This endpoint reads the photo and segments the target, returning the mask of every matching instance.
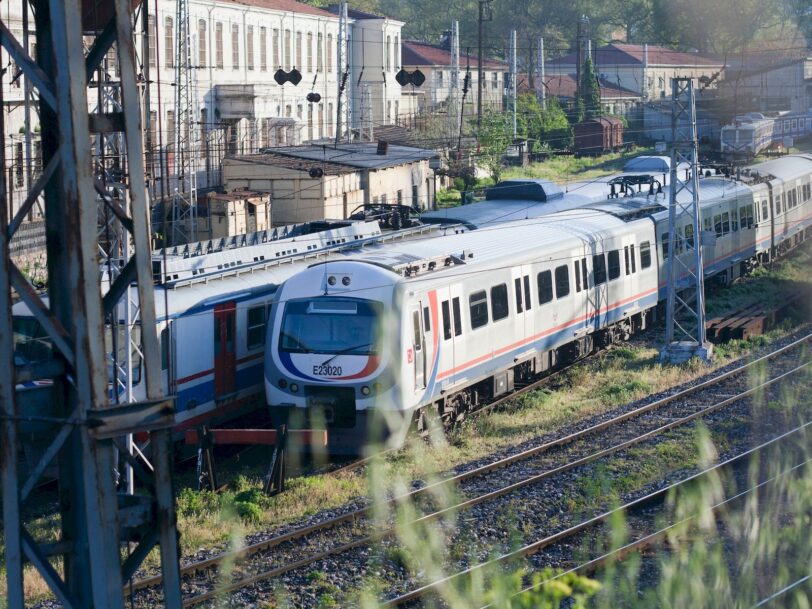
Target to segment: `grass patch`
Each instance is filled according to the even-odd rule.
[[[586,156],[577,157],[573,156],[559,156],[537,163],[533,163],[525,167],[507,168],[503,174],[503,179],[520,178],[533,178],[550,180],[562,185],[570,182],[588,180],[620,172],[627,161],[638,156],[652,153],[651,149],[637,149],[630,152],[613,153],[596,157]]]

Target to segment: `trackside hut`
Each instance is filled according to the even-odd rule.
[[[411,147],[362,142],[338,145],[314,145],[271,149],[259,154],[232,156],[224,159],[223,178],[226,191],[246,190],[270,194],[274,212],[274,225],[313,221],[328,218],[333,219],[346,218],[358,207],[367,203],[404,204],[426,210],[434,196],[434,175],[429,166],[429,159],[436,155],[434,151]]]

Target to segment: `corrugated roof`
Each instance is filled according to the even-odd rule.
[[[337,19],[336,15],[334,15],[327,11],[295,0],[222,0],[229,3],[274,10],[328,17]]]
[[[345,143],[336,147],[330,146],[309,145],[292,147],[281,147],[272,149],[273,155],[320,163],[333,164],[339,166],[366,169],[377,169],[396,166],[431,158],[437,155],[436,151],[399,145],[389,145],[387,155],[377,155],[377,143],[358,142],[360,143]]]
[[[412,41],[403,41],[401,48],[401,64],[407,66],[451,66],[451,55],[450,51],[439,46]],[[460,70],[464,71],[469,62],[471,66],[477,66],[477,58],[460,52]],[[507,69],[507,63],[489,59],[483,59],[483,67],[503,70]]]
[[[648,65],[688,66],[703,65],[720,67],[724,65],[722,61],[696,53],[683,52],[656,45],[648,45]],[[596,66],[601,67],[613,65],[643,65],[644,45],[634,44],[612,43],[599,48],[593,52],[593,60]],[[577,56],[574,52],[548,61],[546,65],[574,65],[577,61]]]
[[[238,155],[226,157],[226,160],[234,160],[242,162],[273,166],[298,171],[306,172],[315,167],[321,168],[326,175],[339,175],[351,173],[356,169],[345,165],[326,162],[320,162],[314,163],[311,159],[295,158],[288,155],[277,154],[273,152],[244,155]]]

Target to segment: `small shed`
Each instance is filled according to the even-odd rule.
[[[246,191],[235,191],[228,193],[210,193],[204,202],[198,205],[197,233],[203,239],[215,239],[265,230],[271,228],[271,210],[270,195]]]
[[[587,119],[575,125],[574,130],[575,152],[579,154],[600,154],[619,149],[623,144],[623,123],[621,119],[614,117],[597,117]]]

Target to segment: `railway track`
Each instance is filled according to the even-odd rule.
[[[467,497],[455,505],[423,514],[414,522],[423,522],[439,518],[451,511],[468,510],[623,450],[733,404],[808,367],[810,362],[792,367],[789,355],[808,343],[812,335],[808,335],[766,355],[711,379],[631,410],[626,411],[563,437],[539,444],[493,462],[436,482],[391,499],[392,504],[406,500],[419,500],[444,486],[460,487]],[[386,528],[354,536],[354,529],[364,526],[372,508],[363,507],[312,525],[294,530],[256,543],[237,552],[225,553],[185,566],[182,571],[188,585],[185,606],[201,604],[220,595],[276,578],[289,572],[392,536],[394,529]],[[760,365],[779,358],[778,371],[768,380],[754,388],[738,392],[734,390],[741,377]],[[332,543],[328,549],[314,552],[303,558],[300,549],[281,548],[329,532]],[[242,575],[237,581],[215,583],[218,568],[227,561],[239,563]],[[160,576],[134,581],[128,590],[145,592],[160,583]],[[594,444],[595,436],[613,427],[613,442],[596,450]],[[489,406],[493,408],[543,384],[540,380]],[[554,453],[565,448],[573,452],[556,457]],[[350,529],[349,533],[337,531],[340,527]],[[270,549],[276,549],[273,556],[269,556]],[[627,424],[636,421],[637,427]]]
[[[761,455],[785,441],[799,437],[802,433],[812,431],[812,420],[761,444],[702,471],[617,507],[507,553],[386,600],[379,605],[380,609],[393,608],[412,603],[463,577],[468,577],[475,573],[533,555],[543,550],[564,542],[569,542],[589,531],[610,522],[612,518],[621,513],[627,519],[631,514],[662,505],[668,496],[675,490],[711,477],[718,477],[722,472],[745,465],[754,457]],[[717,502],[703,511],[639,537],[635,540],[565,572],[591,573],[610,561],[619,559],[632,552],[639,552],[663,539],[669,530],[690,520],[694,520],[705,512],[715,513],[732,502],[741,500],[751,493],[758,491],[779,478],[798,471],[812,460],[806,459],[775,476],[760,481],[745,490]]]

